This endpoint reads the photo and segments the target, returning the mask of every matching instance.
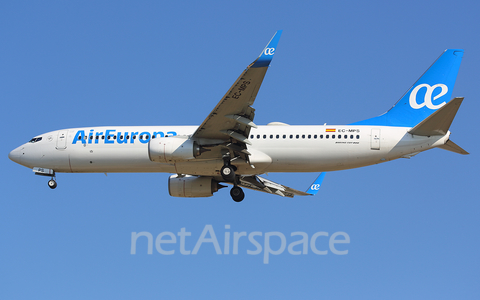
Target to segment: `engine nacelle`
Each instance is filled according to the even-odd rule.
[[[175,175],[171,175],[169,178],[168,189],[169,187],[169,194],[174,197],[208,197],[212,196],[214,192],[217,192],[220,188],[224,187],[217,182],[211,177],[200,177],[188,175],[182,176]]]
[[[150,160],[156,162],[165,162],[184,161],[193,159],[200,154],[200,147],[192,140],[187,137],[177,136],[172,137],[156,138],[150,140],[148,146],[148,152]]]

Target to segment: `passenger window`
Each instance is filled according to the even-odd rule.
[[[250,138],[253,139],[254,137],[254,135],[250,135]]]
[[[290,135],[290,139],[293,139],[293,135]]]
[[[276,135],[276,138],[279,139],[279,135]]]
[[[341,135],[338,135],[338,139],[341,139]]]
[[[357,134],[356,139],[359,139],[361,137],[358,135]]]
[[[326,135],[326,139],[329,139],[329,135]]]
[[[311,135],[308,135],[308,139],[312,138],[311,137]]]
[[[320,135],[320,139],[323,139],[323,135]]]
[[[297,140],[299,137],[298,133],[296,136]]]
[[[270,139],[273,139],[273,135],[270,135]]]
[[[350,139],[353,139],[355,137],[352,135],[350,135]]]
[[[266,139],[268,137],[265,135],[263,135],[263,139]]]
[[[260,139],[260,135],[257,135],[257,139]]]
[[[305,137],[305,135],[302,135],[302,139],[306,138]]]
[[[335,139],[335,135],[332,135],[332,139]]]
[[[286,137],[286,135],[283,135],[283,139],[287,138]]]

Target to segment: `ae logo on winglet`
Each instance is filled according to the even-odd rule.
[[[276,48],[267,48],[264,50],[264,54],[267,55],[274,55],[275,49]]]

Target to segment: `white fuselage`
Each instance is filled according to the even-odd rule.
[[[250,163],[241,160],[232,162],[238,169],[236,174],[260,174],[270,172],[316,172],[349,169],[380,163],[403,157],[407,157],[443,144],[448,140],[449,132],[443,136],[413,136],[407,132],[411,128],[403,127],[345,125],[339,126],[331,125],[315,126],[267,125],[252,129],[248,138],[251,143],[248,147]],[[11,159],[25,166],[32,168],[37,167],[51,169],[57,172],[76,173],[147,172],[160,172],[209,176],[217,176],[223,164],[222,159],[196,159],[164,163],[153,162],[149,159],[148,142],[152,137],[191,136],[197,128],[196,126],[109,126],[66,129],[47,133],[37,136],[41,140],[24,144],[10,153]]]

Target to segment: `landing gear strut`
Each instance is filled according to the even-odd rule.
[[[230,164],[230,157],[229,155],[225,155],[223,159],[224,160],[224,164],[220,171],[222,177],[224,181],[229,182],[234,184],[234,187],[231,189],[230,194],[232,198],[235,202],[240,202],[244,199],[245,195],[243,191],[240,187],[237,186],[235,171],[236,171],[236,167]]]
[[[228,182],[234,182],[235,178],[235,172],[233,166],[229,165],[225,165],[221,168],[220,172],[222,176],[223,179]]]
[[[220,171],[222,178],[227,182],[234,182],[235,180],[235,173],[236,167],[231,165],[230,162],[230,158],[229,156],[225,156],[224,159],[224,164]]]

